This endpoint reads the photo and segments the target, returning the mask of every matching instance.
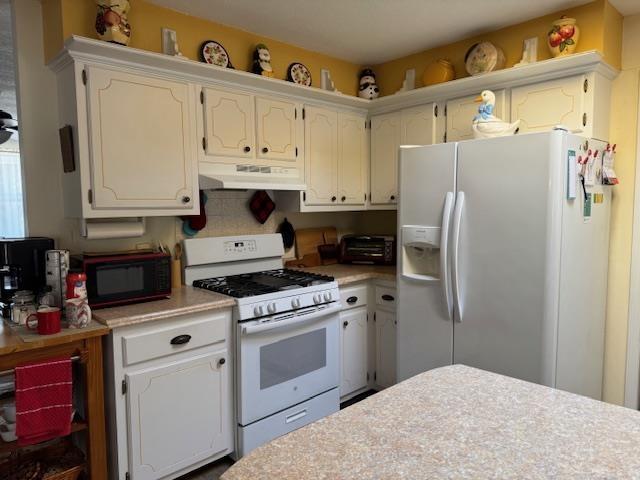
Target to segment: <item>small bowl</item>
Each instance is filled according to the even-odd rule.
[[[7,421],[11,423],[15,423],[16,421],[16,409],[15,404],[6,404],[3,408],[2,415]]]
[[[15,429],[15,424],[4,424],[0,426],[0,436],[4,442],[12,442],[17,440]]]

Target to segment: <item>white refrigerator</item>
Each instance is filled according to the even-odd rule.
[[[459,363],[597,398],[601,398],[608,259],[609,225],[611,198],[610,187],[601,185],[599,174],[601,156],[591,158],[589,166],[594,172],[583,187],[578,161],[607,144],[557,130],[549,132],[417,147],[401,147],[399,165],[397,373],[398,381],[433,368]]]

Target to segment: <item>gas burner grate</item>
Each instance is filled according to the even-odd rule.
[[[331,282],[335,279],[330,276],[290,269],[278,269],[266,271],[198,280],[193,282],[194,287],[201,288],[237,298],[241,298],[277,292],[295,288],[301,288]]]

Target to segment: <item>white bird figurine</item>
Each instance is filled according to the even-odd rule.
[[[474,138],[478,139],[483,138],[490,138],[515,134],[520,123],[520,119],[513,123],[506,122],[498,118],[493,115],[496,99],[495,94],[489,90],[484,90],[479,97],[476,98],[476,102],[481,102],[478,113],[474,118],[472,128],[473,128]]]

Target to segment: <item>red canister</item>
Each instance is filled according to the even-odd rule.
[[[73,270],[68,272],[66,279],[66,299],[75,298],[87,298],[86,279],[87,279],[86,274],[82,271]]]

